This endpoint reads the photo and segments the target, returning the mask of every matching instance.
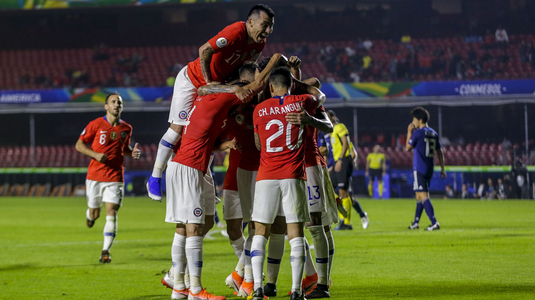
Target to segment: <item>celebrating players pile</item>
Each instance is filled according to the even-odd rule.
[[[162,200],[161,179],[163,170],[166,166],[167,198],[166,222],[176,223],[176,231],[172,246],[172,267],[162,280],[163,284],[173,289],[171,299],[226,299],[207,292],[201,281],[203,263],[203,236],[213,227],[216,201],[210,169],[212,152],[230,149],[230,165],[224,182],[224,218],[227,222],[230,242],[238,259],[235,270],[224,281],[237,295],[251,299],[261,299],[277,295],[276,286],[281,259],[284,252],[284,236],[288,235],[291,247],[292,288],[291,299],[316,298],[329,298],[329,277],[334,245],[329,225],[339,220],[332,185],[325,185],[326,165],[316,143],[317,129],[332,133],[333,126],[322,106],[326,96],[319,90],[320,83],[314,78],[301,81],[300,60],[296,57],[286,58],[280,53],[255,64],[266,43],[266,38],[273,32],[274,12],[263,4],[252,7],[246,22],[237,22],[226,27],[199,49],[199,57],[181,70],[175,83],[169,118],[170,127],[161,139],[152,175],[147,185],[150,198],[158,201]],[[311,258],[309,248],[303,232],[306,222],[311,233],[315,247],[317,270]],[[268,238],[270,242],[267,253],[267,284],[263,287],[263,269]],[[243,235],[242,222],[248,222],[249,235],[246,240]],[[174,151],[176,156],[167,163]]]

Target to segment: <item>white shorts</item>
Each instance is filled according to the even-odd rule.
[[[122,206],[122,202],[124,195],[124,182],[103,182],[90,180],[86,180],[86,195],[87,199],[88,207],[92,209],[96,209],[102,207],[103,202],[107,202],[115,204]]]
[[[215,215],[215,201],[216,197],[215,192],[214,182],[212,174],[210,170],[210,168],[208,168],[206,174],[204,175],[203,188],[202,198],[204,199],[205,203],[205,214],[209,216],[211,216]],[[210,163],[210,165],[212,161],[211,159]]]
[[[190,80],[188,76],[187,70],[187,66],[184,66],[178,74],[175,81],[172,98],[171,102],[170,111],[168,122],[174,124],[184,126],[188,125],[188,121],[189,113],[191,109],[193,103],[197,96],[197,89]]]
[[[324,176],[324,185],[327,213],[322,215],[322,225],[326,226],[327,225],[335,224],[339,222],[338,207],[337,208],[336,198],[333,186],[330,177],[328,168],[324,166],[323,170]]]
[[[230,190],[223,190],[223,219],[226,220],[242,219],[242,212],[240,203],[240,199],[238,191]]]
[[[310,222],[310,218],[308,210],[308,203],[306,193],[306,184],[304,180],[298,179],[282,179],[280,180],[262,180],[256,182],[254,204],[252,218],[253,221],[265,224],[272,224],[276,216],[285,215],[287,223]]]
[[[309,213],[318,212],[323,214],[327,213],[325,196],[324,179],[324,174],[321,165],[315,165],[317,166],[308,167],[306,168],[307,184],[307,196],[309,207]]]
[[[171,223],[178,223],[185,224],[189,223],[200,224],[204,224],[206,214],[208,214],[207,204],[205,200],[205,190],[209,185],[204,176],[202,171],[174,162],[169,162],[167,167],[166,178],[167,197],[166,198],[166,214],[165,221]]]
[[[241,211],[243,219],[243,222],[249,222],[252,220],[253,204],[254,206],[255,188],[257,175],[257,171],[250,171],[239,168],[237,170],[237,180],[239,196],[240,201],[241,205]]]

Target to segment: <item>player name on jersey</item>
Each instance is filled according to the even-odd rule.
[[[258,113],[260,117],[265,116],[277,114],[285,114],[296,111],[303,107],[303,103],[301,102],[298,102],[294,103],[290,103],[283,106],[278,107],[274,107],[264,108],[258,110]]]

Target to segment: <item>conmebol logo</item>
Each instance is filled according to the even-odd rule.
[[[497,83],[493,84],[462,84],[459,89],[459,94],[462,95],[501,95],[502,93],[502,89],[501,84]]]

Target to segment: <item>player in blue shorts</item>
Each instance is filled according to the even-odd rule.
[[[406,147],[407,151],[414,150],[413,164],[414,180],[413,188],[415,192],[417,203],[415,217],[414,221],[408,229],[419,229],[419,223],[422,212],[424,208],[432,224],[426,228],[429,231],[440,229],[440,225],[435,216],[433,206],[430,200],[429,193],[429,189],[430,181],[433,175],[435,153],[437,154],[441,168],[441,175],[442,179],[446,178],[443,154],[439,140],[438,134],[431,128],[427,124],[429,120],[430,116],[428,111],[422,107],[416,107],[410,112],[413,118],[412,122],[408,127]]]

